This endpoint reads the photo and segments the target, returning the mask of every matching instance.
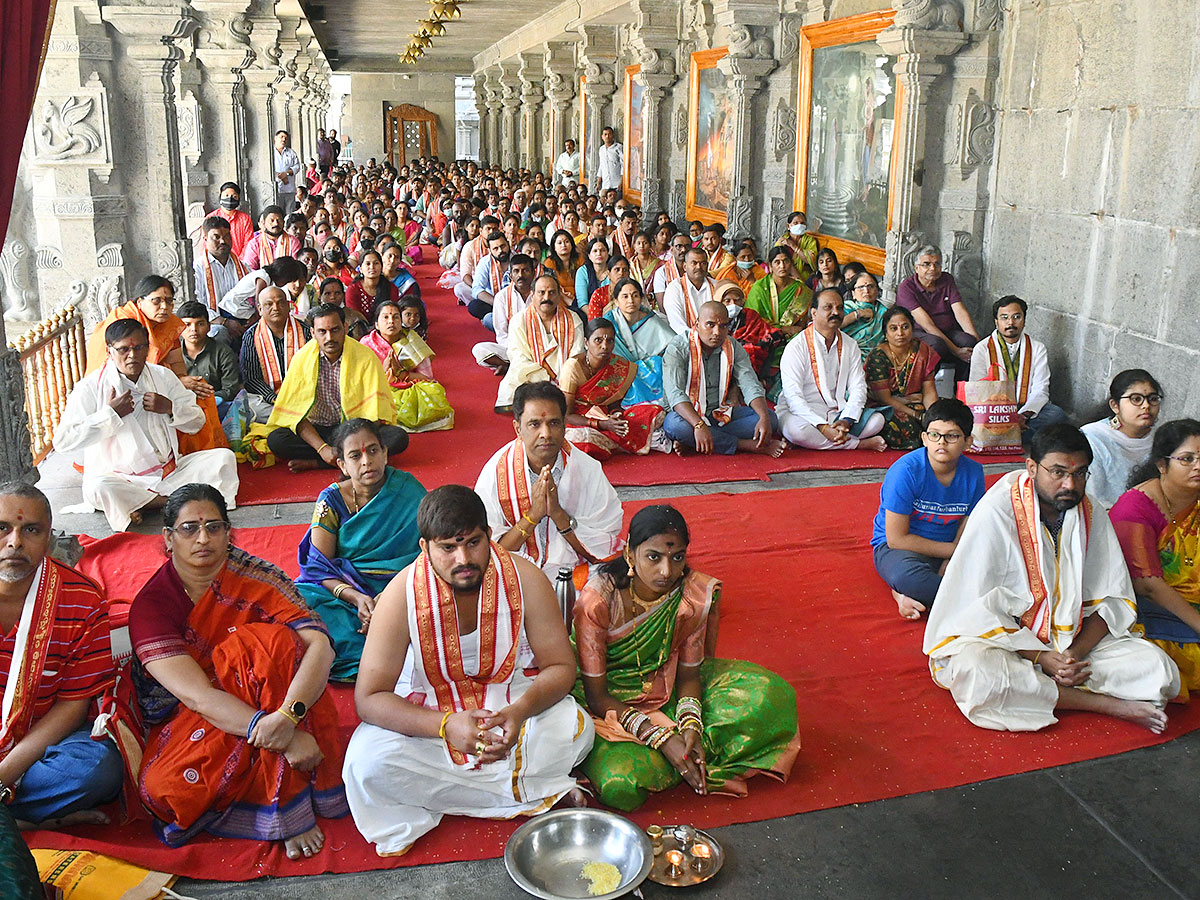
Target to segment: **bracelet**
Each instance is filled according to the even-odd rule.
[[[694,425],[693,424],[693,429],[696,430],[702,427],[707,428],[709,424],[703,419],[702,419]]]
[[[454,711],[452,710],[445,713],[441,721],[439,728],[439,738],[448,743],[446,731],[448,720],[452,715]]]
[[[523,513],[521,517],[522,520],[529,522],[530,525],[535,528],[537,527],[538,523],[530,518],[527,513]]]
[[[1032,663],[1035,667],[1038,665],[1038,660],[1041,654],[1046,651],[1040,649],[1035,655],[1034,660],[1033,658]]]
[[[680,697],[677,703],[677,711],[681,714],[685,712],[694,712],[698,717],[701,713],[701,704],[698,698],[689,695],[685,695]]]
[[[15,788],[0,781],[0,804],[7,805],[11,803],[15,795]]]
[[[331,446],[326,442],[321,445],[321,447],[317,449],[318,455],[320,455],[322,451]]]
[[[344,593],[352,587],[348,584],[343,582],[338,584],[331,592],[335,599],[341,600]]]
[[[648,745],[653,749],[658,750],[675,734],[672,730],[664,726],[660,726],[654,735],[650,740]]]
[[[267,713],[263,710],[259,710],[254,713],[247,728],[246,739],[250,740],[252,732],[258,723]]]
[[[293,714],[286,704],[276,711],[283,715],[295,725],[299,727],[300,719]]]

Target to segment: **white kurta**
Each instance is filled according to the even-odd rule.
[[[357,828],[381,856],[401,855],[448,814],[499,819],[545,812],[578,784],[569,774],[591,750],[595,732],[591,719],[569,695],[523,724],[518,740],[506,758],[479,768],[453,763],[445,742],[438,738],[412,737],[363,722],[357,727],[346,750],[343,775],[349,805]],[[426,676],[417,639],[412,636],[404,670],[396,686],[396,693],[433,710],[439,706]],[[511,681],[487,685],[485,708],[495,713],[521,696],[534,682],[517,667]],[[479,675],[479,629],[459,639],[466,674]],[[410,635],[417,635],[414,604],[408,606]],[[413,588],[413,567],[400,575],[406,579],[410,592]],[[526,644],[523,624],[516,638]]]
[[[843,444],[835,444],[820,434],[819,427],[844,419],[857,423],[862,416],[866,402],[867,388],[859,344],[841,332],[840,350],[836,338],[832,347],[827,346],[824,338],[811,326],[795,336],[786,345],[780,364],[782,390],[777,405],[781,431],[790,442],[813,449],[855,449],[860,439],[852,435]],[[810,332],[813,338],[812,345],[816,355],[815,374],[807,337]],[[872,434],[882,428],[882,420]],[[863,437],[872,436],[863,431]]]
[[[124,531],[131,523],[131,514],[158,496],[166,496],[179,487],[194,482],[213,484],[222,494],[231,510],[235,505],[238,482],[236,459],[229,449],[210,449],[179,457],[177,431],[194,434],[204,425],[204,414],[193,395],[169,368],[147,363],[136,383],[129,381],[113,364],[107,363],[81,380],[70,395],[54,439],[54,448],[82,462],[84,502],[104,512],[113,531]],[[122,418],[107,404],[111,392],[118,394],[128,390],[132,393],[134,410]],[[173,404],[170,415],[146,412],[142,403],[147,393],[159,393]]]
[[[1018,365],[1018,391],[1024,378],[1025,370],[1029,367],[1029,384],[1025,402],[1020,408],[1020,413],[1036,415],[1049,402],[1050,372],[1046,347],[1042,342],[1029,338],[1030,353],[1022,353],[1024,342],[1023,336],[1016,345],[1008,345],[1010,356],[1022,352]],[[1002,377],[1006,377],[1002,353],[999,344],[1003,339],[996,330],[976,345],[971,356],[969,378],[973,381],[985,379],[991,364],[989,345],[995,346]]]
[[[698,290],[686,276],[671,282],[666,288],[662,306],[668,322],[677,334],[684,334],[690,329],[688,308],[694,321],[698,315],[698,311],[702,304],[712,300],[713,279],[707,278]]]
[[[509,368],[500,384],[495,405],[501,407],[510,405],[517,387],[524,383],[550,380],[551,376],[540,359],[536,358],[527,333],[526,321],[531,320],[532,327],[540,329],[546,354],[546,362],[557,376],[566,360],[584,350],[584,328],[574,312],[568,312],[575,320],[574,337],[569,347],[560,346],[552,330],[548,330],[541,321],[536,307],[528,306],[509,322],[508,349]]]
[[[562,509],[576,518],[575,536],[595,560],[608,560],[621,550],[622,507],[616,492],[607,479],[600,463],[576,447],[565,459],[560,452],[552,469]],[[561,567],[573,567],[586,562],[546,516],[534,531],[540,558],[532,560],[524,545],[516,552],[540,566],[553,585]],[[483,467],[474,488],[487,509],[492,539],[498,541],[516,524],[506,518],[499,497],[498,462],[510,444],[494,454]],[[531,489],[539,473],[527,472]],[[521,519],[518,511],[514,518]]]
[[[495,341],[478,343],[473,346],[472,353],[479,365],[485,365],[484,360],[490,356],[494,356],[504,360],[508,360],[509,330],[510,323],[527,307],[528,297],[522,297],[513,285],[509,284],[504,287],[494,296],[492,316]]]
[[[1174,662],[1156,646],[1129,631],[1136,619],[1134,593],[1122,552],[1107,514],[1099,504],[1093,504],[1090,529],[1085,525],[1083,504],[1065,513],[1057,554],[1047,530],[1038,522],[1040,570],[1051,597],[1048,646],[1020,619],[1034,604],[1018,533],[1011,493],[1012,484],[1030,476],[1024,470],[1007,474],[990,489],[971,514],[959,544],[947,568],[926,626],[924,646],[935,682],[950,690],[961,711],[976,725],[999,730],[1038,730],[1057,721],[1058,684],[1016,651],[1067,650],[1088,615],[1100,614],[1110,630],[1087,657],[1092,672],[1085,689],[1123,699],[1147,701],[1162,706],[1179,692],[1180,678]]]

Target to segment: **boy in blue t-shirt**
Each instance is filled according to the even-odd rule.
[[[876,569],[891,589],[902,617],[914,621],[933,604],[945,566],[956,546],[969,514],[985,493],[983,465],[963,456],[974,423],[970,409],[959,400],[946,398],[935,401],[923,415],[922,447],[907,454],[890,466],[881,487],[881,504],[874,521],[872,544]]]

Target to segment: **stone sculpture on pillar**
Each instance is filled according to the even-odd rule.
[[[594,185],[598,166],[598,151],[602,128],[614,124],[611,108],[612,97],[618,88],[616,76],[616,34],[613,26],[585,25],[581,29],[583,40],[580,46],[580,59],[585,75],[584,92],[588,122],[580,125],[592,135],[592,140],[586,145],[585,175]],[[617,139],[623,142],[624,136],[619,134]]]
[[[750,125],[755,119],[754,100],[765,83],[765,76],[777,66],[771,40],[764,36],[757,38],[749,25],[738,24],[729,29],[729,54],[718,63],[718,67],[728,78],[728,86],[735,104],[737,126],[734,130],[734,156],[730,196],[727,212],[727,228],[732,235],[743,236],[753,233],[759,198],[753,186],[756,182],[754,152],[762,147],[762,140],[755,140],[756,132]],[[760,167],[765,165],[765,159],[756,161]]]
[[[542,151],[544,134],[542,105],[544,97],[542,85],[545,79],[542,55],[533,53],[523,53],[518,56],[520,63],[519,74],[521,86],[522,132],[523,138],[520,144],[519,164],[522,168],[547,169],[545,155]]]

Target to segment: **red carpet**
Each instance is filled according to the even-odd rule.
[[[513,438],[511,418],[493,412],[498,379],[476,364],[470,350],[475,343],[488,339],[489,332],[457,303],[453,293],[436,286],[441,269],[429,247],[425,256],[436,261],[415,266],[429,316],[429,343],[437,354],[433,368],[456,412],[455,427],[450,431],[413,434],[408,450],[391,461],[414,475],[429,489],[449,482],[473,485],[483,464],[500,446]],[[683,460],[672,454],[652,453],[647,456],[617,456],[603,465],[613,486],[767,480],[771,474],[799,471],[885,468],[902,454],[898,452],[845,451],[833,452],[790,450],[778,459],[742,454],[730,457],[692,455]],[[336,473],[330,470],[292,474],[281,464],[261,471],[244,464],[238,468],[241,482],[237,503],[244,505],[314,501],[320,490],[329,484]],[[985,462],[1018,462],[1020,457],[978,457]]]
[[[920,649],[922,625],[900,621],[890,595],[873,571],[867,537],[878,498],[878,486],[861,485],[729,495],[696,496],[676,501],[693,530],[692,566],[725,580],[719,653],[767,664],[796,686],[803,748],[788,785],[753,779],[749,799],[700,798],[681,788],[655,797],[633,817],[639,824],[684,820],[708,828],[948,787],[1112,754],[1159,743],[1200,727],[1200,704],[1171,707],[1168,734],[1158,737],[1127,723],[1085,714],[1067,714],[1059,724],[1039,734],[997,733],[974,728],[959,714],[948,693],[933,685]],[[202,838],[179,850],[168,850],[153,837],[144,821],[133,826],[78,829],[70,834],[43,832],[28,836],[33,847],[86,847],[160,870],[201,878],[248,879],[261,876],[338,872],[501,856],[505,840],[519,823],[448,819],[404,858],[380,860],[346,819],[325,823],[327,847],[317,859],[287,862],[278,844]],[[83,567],[95,575],[98,557],[105,557],[109,592],[115,597],[129,596],[162,561],[157,538],[121,535],[91,544]],[[275,561],[295,575],[295,549],[303,526],[240,530],[238,544]],[[339,687],[346,735],[354,724],[349,689]],[[627,518],[646,503],[628,503]]]

